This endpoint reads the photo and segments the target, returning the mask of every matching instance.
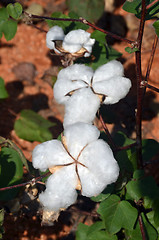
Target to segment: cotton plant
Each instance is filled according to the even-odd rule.
[[[66,68],[61,70],[58,75],[57,80],[54,86],[54,96],[57,102],[65,105],[64,127],[74,123],[80,121],[88,123],[92,123],[101,104],[115,104],[121,99],[125,97],[129,91],[131,86],[131,82],[128,78],[124,77],[124,70],[122,65],[119,61],[113,60],[101,66],[95,71],[91,68],[87,66],[80,64],[75,64]]]
[[[83,122],[79,122],[69,126],[64,129],[64,133],[62,137],[62,141],[56,140],[51,140],[38,145],[37,145],[33,151],[33,164],[34,168],[44,171],[49,168],[50,172],[54,173],[48,178],[46,185],[46,190],[39,195],[40,202],[44,205],[45,208],[58,212],[60,210],[66,208],[75,202],[77,198],[77,193],[76,189],[80,190],[82,195],[88,197],[96,196],[104,190],[107,185],[116,181],[119,174],[119,168],[111,149],[107,143],[101,139],[99,139],[100,131],[94,126]]]
[[[46,35],[46,44],[48,48],[55,51],[55,53],[64,55],[65,59],[62,63],[65,65],[68,60],[68,65],[72,64],[74,60],[80,57],[88,57],[91,55],[93,44],[94,46],[95,40],[96,39],[89,38],[91,34],[81,29],[71,31],[67,34],[65,35],[63,30],[62,28],[58,26],[53,26],[55,27],[50,28]]]

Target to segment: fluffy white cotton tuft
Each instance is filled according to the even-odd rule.
[[[91,68],[84,65],[79,64],[75,64],[73,65],[61,70],[58,75],[57,80],[54,86],[54,97],[57,102],[63,104],[71,97],[67,94],[70,93],[70,92],[87,86],[90,85],[91,79],[93,76],[93,71]]]
[[[51,140],[46,142],[45,142],[38,145],[34,148],[32,155],[32,159],[33,167],[42,171],[44,171],[48,168],[58,165],[64,164],[72,162],[72,160],[65,150],[61,142],[57,140]]]
[[[116,181],[118,177],[119,173],[119,168],[117,163],[109,146],[102,140],[98,140],[91,143],[84,149],[79,158],[79,162],[80,162],[86,166],[86,168],[80,165],[78,167],[78,171],[82,185],[82,195],[89,197],[91,197],[97,195],[103,191],[106,187],[107,185],[112,183]]]
[[[105,81],[103,81],[97,82],[93,84],[93,88],[96,93],[101,94],[107,95],[103,103],[106,104],[112,104],[116,103],[121,99],[125,97],[129,91],[131,87],[131,82],[128,78],[122,77],[114,77],[109,79],[108,79]]]
[[[74,123],[79,122],[92,123],[96,115],[96,113],[100,106],[100,100],[97,95],[94,94],[90,88],[83,88],[75,92],[65,104],[65,110],[64,123],[63,121],[64,128],[69,125]]]
[[[64,133],[65,138],[66,136],[67,146],[67,147],[69,151],[74,158],[76,158],[80,152],[85,146],[93,141],[96,141],[98,138],[100,134],[100,132],[95,126],[81,122],[80,122],[73,124],[65,128]]]
[[[58,51],[56,52],[60,52],[56,49],[55,49],[55,45],[53,41],[51,40],[63,40],[65,35],[64,34],[63,30],[62,28],[58,26],[53,26],[55,27],[50,28],[46,35],[46,44],[49,49],[51,49]]]
[[[67,51],[71,53],[73,53],[77,52],[83,47],[87,49],[89,53],[87,54],[86,55],[86,56],[90,55],[91,51],[92,51],[92,47],[95,41],[95,39],[90,39],[90,33],[87,32],[81,29],[77,29],[79,30],[74,30],[68,33],[65,37],[63,41],[63,48]]]
[[[42,193],[39,195],[39,199],[43,206],[54,211],[58,211],[61,208],[66,208],[75,202],[77,198],[77,193],[75,189],[75,188],[77,184],[77,176],[75,172],[75,168],[73,164],[70,166],[64,167],[58,170],[52,175],[48,178],[46,185],[46,190]]]
[[[95,72],[93,78],[93,83],[95,83],[99,81],[105,81],[109,79],[110,78],[117,76],[123,76],[124,74],[124,70],[123,66],[120,62],[116,60],[113,60],[99,67]]]

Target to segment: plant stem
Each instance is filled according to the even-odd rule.
[[[152,6],[158,2],[158,0],[154,0],[152,3],[148,4],[146,8],[147,10],[152,7]]]
[[[108,129],[103,119],[101,114],[99,112],[99,118],[105,133],[106,133],[106,134],[108,138],[109,145],[111,145],[113,149],[113,151],[117,151],[117,149],[118,149],[111,136],[111,134],[110,134]]]
[[[159,93],[159,89],[145,82],[143,85],[144,86],[158,93]]]
[[[27,12],[23,12],[26,13],[24,14],[31,18],[43,19],[44,21],[44,19],[56,21],[67,21],[76,22],[80,22],[93,28],[104,33],[109,36],[116,39],[126,42],[133,45],[134,41],[127,39],[112,33],[96,26],[96,25],[91,23],[85,19],[83,18],[76,19],[66,18],[55,18],[43,16],[33,15],[35,14],[28,14]]]
[[[48,176],[52,173],[48,172],[47,173],[40,176],[36,178],[34,178],[27,182],[15,185],[2,188],[0,188],[0,191],[3,191],[15,188],[22,187],[28,184],[34,185],[38,180]]]
[[[154,57],[156,48],[157,47],[158,37],[156,34],[154,40],[153,44],[150,58],[148,63],[147,70],[146,74],[145,81],[148,81],[151,69]]]
[[[142,240],[146,240],[146,236],[143,223],[142,218],[140,213],[139,215],[139,219],[138,217],[139,221],[139,224],[142,237]]]
[[[145,21],[146,9],[146,4],[145,0],[142,0],[142,8],[140,24],[138,36],[137,40],[138,46],[139,51],[135,52],[136,60],[136,68],[137,86],[137,104],[136,123],[136,135],[137,149],[138,167],[139,168],[143,168],[142,153],[142,134],[141,129],[142,111],[142,101],[143,91],[142,80],[141,61],[141,49],[143,34]]]

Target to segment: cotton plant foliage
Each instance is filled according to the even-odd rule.
[[[91,34],[81,29],[71,31],[67,34],[65,35],[62,28],[58,26],[53,26],[55,27],[50,28],[46,35],[46,44],[49,49],[53,49],[55,52],[60,53],[72,53],[70,54],[77,53],[82,53],[84,57],[89,57],[92,51],[92,46],[94,45],[95,41],[95,39],[90,38],[90,36]],[[61,41],[60,43],[60,47],[59,45],[59,41]]]
[[[54,86],[54,96],[57,102],[65,105],[65,109],[64,126],[74,123],[81,120],[80,119],[84,122],[90,123],[94,120],[95,116],[100,104],[112,104],[116,103],[127,95],[131,86],[131,82],[128,78],[124,77],[124,70],[122,64],[118,61],[114,60],[100,67],[94,72],[91,68],[81,64],[75,64],[64,69],[59,72],[57,80]]]
[[[76,189],[81,189],[81,193],[83,196],[90,197],[95,196],[102,192],[107,185],[117,180],[119,173],[119,167],[108,144],[99,138],[100,131],[94,126],[86,123],[79,122],[69,126],[64,129],[64,134],[62,138],[62,142],[58,140],[51,140],[38,145],[33,151],[33,167],[45,171],[48,167],[53,174],[48,179],[46,185],[46,190],[39,195],[39,198],[43,206],[54,211],[58,211],[60,209],[66,208],[75,202],[77,197]]]

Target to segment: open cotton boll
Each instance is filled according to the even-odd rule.
[[[44,171],[48,168],[52,167],[56,165],[60,165],[72,162],[72,160],[65,150],[61,142],[57,140],[51,140],[40,144],[35,147],[32,154],[32,163],[34,168],[39,169],[42,171]]]
[[[123,76],[124,74],[124,70],[123,66],[120,62],[116,60],[113,60],[103,65],[98,68],[97,69],[94,74],[93,79],[93,83],[100,81],[106,80],[115,76]]]
[[[79,162],[80,162],[86,166],[88,168],[84,168],[80,165],[79,164],[78,171],[82,185],[82,195],[89,197],[91,197],[97,195],[103,191],[106,187],[107,185],[112,183],[116,181],[118,177],[119,173],[119,168],[117,163],[115,159],[114,158],[112,151],[107,143],[100,139],[89,144],[83,151],[79,158]]]
[[[84,55],[84,57],[89,57],[91,55],[92,49],[93,44],[94,46],[95,40],[96,39],[91,39],[90,37],[89,41],[86,42],[83,46],[88,52],[87,51]]]
[[[51,49],[56,50],[59,54],[60,52],[56,49],[55,48],[55,42],[54,44],[53,40],[63,40],[65,35],[64,34],[63,30],[62,28],[58,26],[53,26],[55,27],[50,28],[46,35],[46,44],[49,49]]]
[[[106,104],[114,104],[118,102],[118,101],[126,96],[129,91],[131,87],[131,82],[128,78],[122,77],[115,77],[108,79],[105,81],[103,81],[97,82],[93,84],[93,88],[96,93],[103,94],[107,96],[104,101],[103,103]]]
[[[77,176],[74,169],[74,165],[69,165],[71,166],[64,167],[58,170],[52,175],[49,177],[46,183],[46,190],[39,195],[39,199],[43,206],[54,211],[58,211],[61,208],[66,208],[75,202],[77,198],[77,193],[75,189],[78,181]]]
[[[87,87],[90,83],[93,76],[93,71],[91,68],[84,65],[79,64],[75,64],[73,65],[61,70],[58,75],[56,83],[55,82],[54,87],[53,92],[54,90],[54,96],[55,100],[59,103],[63,103],[69,99],[71,97],[67,95],[70,92],[80,88]]]
[[[66,138],[67,143],[67,147],[72,156],[73,156],[76,158],[81,150],[88,144],[98,139],[100,132],[95,126],[81,122],[79,122],[69,126],[64,129],[64,135]]]
[[[90,37],[90,33],[87,32],[81,29],[77,29],[79,30],[74,30],[68,33],[65,37],[63,41],[63,44],[62,45],[65,50],[71,53],[74,53],[79,51],[83,46],[85,44],[89,41]],[[93,41],[93,43],[92,46],[94,43]]]
[[[97,95],[94,94],[90,88],[83,88],[75,92],[65,104],[65,110],[64,123],[63,121],[64,128],[67,126],[76,122],[79,122],[92,123],[96,115],[96,113],[98,109],[100,106],[100,100]]]

